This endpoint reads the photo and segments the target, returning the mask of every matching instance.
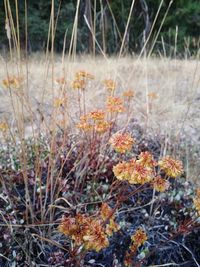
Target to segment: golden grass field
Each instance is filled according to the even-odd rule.
[[[69,89],[69,86],[74,77],[75,73],[80,70],[84,70],[94,75],[95,79],[91,81],[85,93],[86,105],[88,111],[103,107],[106,91],[102,83],[103,79],[111,79],[115,80],[117,84],[116,95],[119,95],[126,90],[131,89],[135,92],[135,96],[131,104],[131,116],[139,121],[140,124],[147,128],[148,132],[155,135],[164,136],[165,139],[166,151],[171,143],[181,144],[187,160],[187,178],[198,181],[200,173],[199,168],[200,164],[199,161],[200,135],[199,131],[200,123],[200,66],[198,60],[180,60],[161,58],[140,59],[128,57],[118,59],[113,57],[105,59],[100,57],[95,59],[87,56],[78,57],[73,61],[62,60],[60,55],[55,56],[53,66],[51,60],[46,60],[44,55],[37,54],[30,57],[28,62],[23,61],[19,64],[15,63],[6,63],[1,57],[0,66],[0,79],[1,81],[10,75],[21,73],[24,79],[23,92],[23,112],[21,109],[21,105],[13,93],[1,86],[0,91],[0,110],[1,120],[5,120],[15,127],[15,120],[16,116],[22,116],[26,126],[26,136],[32,135],[32,116],[39,117],[41,112],[47,117],[51,118],[52,107],[54,99],[60,95],[60,88],[56,85],[55,80],[61,77],[65,77],[67,86],[63,89],[67,92],[68,103],[67,112],[69,116],[73,117],[77,112],[77,93]],[[34,121],[34,128],[38,127]],[[13,104],[15,108],[15,112],[13,112]],[[178,142],[183,138],[184,142]]]

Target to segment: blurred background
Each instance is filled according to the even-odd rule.
[[[73,0],[60,0],[48,1],[44,0],[20,1],[16,0],[10,1],[2,0],[0,3],[0,49],[6,52],[7,43],[5,13],[11,9],[14,23],[18,18],[21,48],[27,49],[29,53],[39,51],[45,51],[47,45],[52,14],[54,18],[54,26],[56,29],[54,39],[54,48],[56,52],[62,52],[64,48],[68,52],[74,25],[75,14],[77,15],[76,50],[77,53],[90,53],[97,54],[101,53],[99,47],[101,47],[104,53],[113,54],[119,52],[125,31],[126,33],[123,49],[123,53],[129,53],[134,54],[139,52],[143,48],[145,41],[149,38],[147,49],[151,47],[152,43],[156,40],[153,52],[157,54],[161,53],[167,56],[173,56],[175,52],[179,57],[196,55],[199,49],[200,43],[200,4],[199,0],[178,0],[174,1],[166,0],[138,0],[134,1],[130,0],[83,0],[79,1]],[[26,38],[26,31],[29,33]],[[130,19],[129,24],[126,23]],[[76,6],[78,12],[76,13]]]

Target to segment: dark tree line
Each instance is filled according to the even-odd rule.
[[[128,27],[126,28],[132,0],[80,0],[78,19],[77,44],[77,52],[92,53],[99,53],[100,47],[106,53],[111,54],[119,52],[123,38],[124,37],[124,47],[123,52],[132,53],[136,53],[140,51],[147,39],[149,39],[146,49],[150,49],[155,41],[155,51],[165,52],[168,55],[173,54],[175,43],[178,52],[181,54],[187,53],[192,54],[198,51],[200,44],[200,4],[199,0],[176,0],[172,1],[168,0],[150,0],[135,0],[133,11],[131,15]],[[0,3],[0,45],[1,49],[7,49],[8,43],[5,27],[5,19],[6,17],[4,4],[9,2],[12,12],[14,23],[16,28],[16,3],[18,3],[20,39],[21,47],[25,48],[26,32],[26,25],[28,30],[27,45],[29,52],[46,50],[50,20],[52,0],[2,0]],[[66,50],[69,49],[77,3],[77,0],[54,0],[54,19],[56,26],[54,46],[56,52],[61,52],[63,48],[64,37],[66,33]],[[159,7],[160,11],[154,26],[153,30],[151,30]],[[27,4],[27,20],[25,14],[25,1]],[[126,29],[126,36],[123,36]],[[96,42],[94,40],[95,34]]]

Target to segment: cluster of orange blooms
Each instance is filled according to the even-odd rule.
[[[107,103],[106,107],[108,111],[114,113],[114,112],[117,113],[121,113],[125,111],[125,106],[124,108],[123,100],[119,97],[110,96],[109,98],[108,96]]]
[[[12,88],[17,89],[21,87],[23,83],[23,80],[25,80],[21,77],[14,75],[12,76],[8,76],[6,80],[5,78],[2,82],[4,87],[7,88]]]
[[[80,117],[80,121],[77,125],[78,128],[86,132],[94,130],[95,131],[100,134],[104,133],[110,129],[111,125],[111,123],[106,120],[105,119],[105,112],[104,112],[101,110],[95,110],[97,111],[93,111],[85,115]]]
[[[164,179],[159,175],[158,175],[153,179],[152,183],[155,190],[159,192],[163,192],[167,190],[169,188],[170,184],[168,180]]]
[[[80,119],[79,124],[78,122],[77,127],[85,132],[91,131],[93,129],[93,125],[91,124],[89,120],[89,116],[87,115],[83,115],[85,116],[81,116]]]
[[[66,84],[66,80],[65,77],[59,77],[55,79],[55,82],[60,85],[62,85]]]
[[[169,156],[167,156],[158,161],[158,164],[163,171],[169,176],[175,178],[183,173],[183,165],[181,161],[177,160],[174,159]]]
[[[161,178],[156,172],[155,166],[160,166],[160,170],[164,171],[167,176],[175,178],[176,177],[183,173],[183,167],[181,161],[172,158],[168,156],[164,157],[157,162],[154,160],[152,154],[147,151],[145,152],[141,152],[138,158],[133,158],[127,161],[123,161],[119,163],[113,167],[113,171],[115,175],[118,180],[122,181],[126,180],[131,184],[143,184],[151,182],[155,190],[161,192],[165,191],[169,186],[169,182],[165,179]],[[131,150],[134,141],[129,134],[116,134],[111,137],[110,142],[111,145],[117,152],[124,153]]]
[[[86,81],[84,80],[74,80],[72,83],[72,88],[75,89],[80,90],[84,90],[86,86]]]
[[[66,97],[62,97],[64,98],[55,98],[54,101],[54,107],[56,107],[57,108],[65,105],[67,101]]]
[[[128,161],[124,161],[117,164],[117,165],[113,167],[113,171],[117,179],[123,181],[123,180],[127,180],[130,184],[144,184],[153,181],[154,175],[154,165],[147,164],[149,163],[147,162],[139,160],[142,159],[143,155],[140,155],[140,159],[138,160],[134,158]],[[149,152],[149,156],[151,159],[151,155]]]
[[[0,122],[0,131],[2,132],[6,132],[8,129],[8,124],[5,122]]]
[[[152,155],[148,152],[143,152],[139,155],[139,159],[134,158],[128,161],[124,161],[119,163],[113,167],[113,171],[117,179],[122,181],[126,180],[131,184],[143,184],[151,182],[151,183],[156,191],[162,192],[169,188],[169,182],[165,179],[160,177],[162,176],[158,175],[157,175],[154,167],[160,164],[155,163],[151,163],[142,159],[149,157],[149,159],[152,159]],[[183,172],[182,167],[178,167],[177,169],[174,169],[173,175],[174,175],[176,172],[177,176]],[[169,173],[169,170],[165,168],[165,171]],[[170,159],[173,163],[175,160],[171,158]],[[176,176],[169,176],[171,177],[175,177]]]
[[[64,217],[61,222],[59,226],[59,231],[70,237],[74,242],[76,246],[81,246],[83,245],[86,250],[94,250],[98,252],[102,249],[109,246],[109,242],[108,238],[115,232],[119,230],[118,224],[114,221],[113,210],[104,202],[101,207],[101,211],[99,216],[93,218],[93,217],[85,215],[78,214],[74,217]]]
[[[106,114],[104,111],[100,110],[95,110],[97,111],[93,111],[80,117],[80,120],[78,124],[77,125],[78,128],[86,132],[93,130],[94,130],[99,133],[104,133],[108,130],[109,130],[112,124],[113,123],[109,122],[105,119],[106,115]],[[108,112],[112,112],[119,113],[124,111],[123,101],[118,97],[114,97],[110,96],[107,101],[107,105],[106,107]]]
[[[91,74],[85,71],[80,71],[75,74],[75,79],[72,83],[72,85],[71,85],[73,89],[84,90],[86,87],[87,81],[90,80],[94,79],[94,76]]]
[[[123,100],[118,97],[109,97],[107,101],[107,107],[109,111],[114,112],[123,112],[125,110],[123,106]],[[117,86],[116,82],[111,79],[107,79],[103,81],[103,83],[108,91],[114,92],[113,91],[117,88]],[[130,89],[126,91],[122,94],[123,97],[129,101],[130,101],[131,98],[135,97],[135,92],[132,90]],[[119,106],[119,108],[116,107]]]
[[[103,81],[104,86],[105,84],[106,89],[110,91],[114,91],[116,88],[116,82],[115,82],[111,79],[107,79]]]
[[[200,189],[197,189],[196,194],[196,196],[193,200],[195,207],[200,217]]]
[[[116,133],[110,138],[109,142],[113,148],[114,148],[116,152],[123,153],[125,153],[131,150],[132,146],[134,143],[134,139],[128,133],[124,134]]]
[[[132,255],[136,252],[137,248],[144,244],[147,240],[148,239],[147,236],[146,232],[140,228],[136,230],[135,234],[131,236],[131,239],[132,243],[129,248],[130,250],[130,252],[127,252],[125,256],[124,263],[125,266],[133,266],[132,263]]]
[[[105,112],[104,112],[101,110],[96,110],[98,111],[93,111],[89,113],[90,118],[94,120],[95,121],[99,121],[104,120],[105,116]]]
[[[148,96],[150,100],[153,100],[158,98],[158,94],[155,92],[152,92],[148,93]]]
[[[124,92],[123,95],[124,98],[128,98],[129,99],[135,97],[135,92],[132,90],[128,90]]]
[[[80,71],[75,74],[75,78],[78,80],[89,79],[91,80],[95,78],[94,75],[91,74],[83,70]]]
[[[147,235],[144,230],[143,231],[140,227],[139,229],[137,229],[135,233],[133,233],[135,234],[131,236],[131,239],[137,247],[138,247],[144,244],[147,239]]]

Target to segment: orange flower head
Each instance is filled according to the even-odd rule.
[[[93,128],[94,127],[90,124],[86,122],[82,121],[81,122],[77,124],[77,127],[85,132],[88,132],[92,130]]]
[[[124,263],[123,261],[124,265],[124,266],[128,267],[132,267],[133,265],[132,266],[133,261],[132,258],[132,254],[131,253],[127,251],[124,258]]]
[[[132,253],[136,252],[138,247],[137,244],[134,243],[130,245],[129,248]]]
[[[7,123],[5,122],[0,122],[0,131],[2,132],[6,132],[8,129],[9,128]]]
[[[67,99],[65,98],[55,98],[54,101],[54,107],[56,107],[57,108],[65,105]]]
[[[126,153],[126,152],[131,150],[134,143],[134,139],[128,133],[124,134],[116,133],[110,138],[109,142],[116,152],[122,153]]]
[[[144,244],[147,239],[148,239],[147,236],[146,232],[140,228],[136,230],[135,234],[131,236],[131,239],[137,246],[138,247]]]
[[[66,79],[63,77],[59,77],[55,79],[55,81],[58,85],[62,85],[66,84]]]
[[[153,172],[152,168],[144,166],[145,165],[141,164],[137,160],[133,166],[133,171],[129,180],[128,180],[130,184],[144,184],[150,182],[153,178]]]
[[[79,123],[77,125],[78,128],[86,132],[88,132],[92,130],[93,129],[93,125],[91,124],[90,124],[88,115],[83,115],[85,116],[81,116],[80,119]]]
[[[80,120],[83,121],[88,121],[89,119],[89,115],[87,114],[80,116]]]
[[[75,89],[80,90],[84,90],[86,88],[86,84],[85,80],[74,80],[72,83],[72,88]]]
[[[105,114],[106,113],[101,110],[96,110],[98,111],[93,111],[89,113],[89,117],[95,121],[99,121],[104,120]]]
[[[157,176],[153,179],[152,184],[154,189],[159,192],[163,192],[167,190],[168,189],[170,185],[168,181],[165,179],[161,178],[161,176]]]
[[[109,242],[103,227],[102,226],[99,220],[91,218],[91,217],[79,214],[78,214],[74,217],[63,218],[59,227],[58,226],[59,231],[69,236],[74,241],[76,245],[81,246],[79,245],[84,245],[85,249],[90,250],[94,250],[98,252],[109,245]]]
[[[108,89],[110,91],[114,91],[116,88],[116,83],[111,79],[107,79],[103,81],[104,84],[107,90]]]
[[[158,162],[158,164],[163,171],[169,176],[175,178],[183,173],[183,166],[181,161],[177,160],[174,159],[169,156],[167,156],[163,158]]]
[[[144,152],[142,152],[140,153],[138,162],[142,165],[146,167],[148,167],[152,168],[157,165],[156,161],[154,161],[153,156],[150,152],[146,151]]]
[[[77,218],[69,217],[64,217],[62,220],[61,224],[59,225],[58,230],[64,234],[71,237],[71,239],[75,241],[76,245],[81,245],[82,242],[81,229],[82,228],[81,225],[78,225],[76,219]]]
[[[135,92],[132,90],[128,90],[123,93],[123,97],[129,99],[135,97]]]
[[[90,79],[91,80],[95,78],[94,75],[91,74],[83,70],[78,72],[75,74],[75,76],[77,80]]]
[[[3,86],[6,88],[12,88],[17,89],[21,87],[23,83],[23,78],[18,76],[12,75],[14,76],[8,76],[6,80],[5,78],[2,82]]]
[[[103,220],[104,221],[105,221],[110,218],[112,217],[113,213],[113,209],[111,209],[107,203],[102,203],[101,210],[101,217]]]
[[[102,134],[109,130],[111,126],[111,123],[110,123],[106,121],[100,121],[96,123],[94,127],[95,131],[98,133]]]
[[[109,112],[113,112],[120,113],[125,111],[125,110],[122,99],[118,97],[115,97],[111,96],[109,97],[108,97],[107,101],[107,105],[106,107]]]
[[[106,233],[108,236],[112,236],[114,232],[116,232],[120,230],[120,226],[112,219],[110,219],[109,222],[110,223],[106,225]]]
[[[117,179],[122,181],[126,180],[131,184],[144,184],[149,182],[152,181],[153,177],[154,177],[152,168],[148,167],[144,167],[146,166],[140,164],[136,159],[132,159],[127,162],[124,161],[119,163],[113,167],[113,171]]]
[[[150,92],[148,95],[149,99],[153,100],[158,98],[158,94],[155,92]]]
[[[129,181],[131,177],[133,170],[133,164],[129,163],[131,162],[126,162],[124,161],[122,162],[121,162],[114,166],[113,169],[114,174],[118,180],[122,181],[127,180]]]
[[[109,244],[109,242],[105,232],[99,220],[96,220],[94,218],[89,226],[88,224],[89,228],[84,232],[83,237],[83,239],[84,245],[87,250],[94,250],[97,252],[98,252],[102,249],[107,247]]]

